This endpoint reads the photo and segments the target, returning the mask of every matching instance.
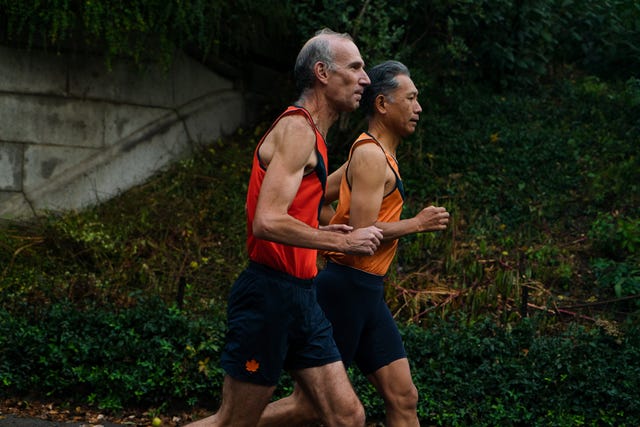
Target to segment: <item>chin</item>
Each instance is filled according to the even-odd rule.
[[[352,112],[358,109],[359,107],[359,102],[356,102],[348,106],[345,110],[345,111]]]

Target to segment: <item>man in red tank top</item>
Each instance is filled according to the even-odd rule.
[[[360,135],[352,146],[347,162],[329,177],[326,202],[339,198],[335,214],[330,220],[330,224],[347,224],[353,227],[378,226],[383,232],[383,240],[373,256],[362,256],[326,251],[327,265],[315,279],[319,304],[333,325],[333,335],[345,364],[355,363],[383,397],[386,411],[386,427],[420,427],[416,411],[418,397],[416,388],[412,381],[408,360],[397,326],[384,299],[383,280],[395,255],[398,238],[412,233],[443,230],[448,224],[449,214],[444,207],[427,206],[412,218],[401,219],[404,191],[395,153],[402,139],[414,133],[422,109],[418,101],[418,91],[410,77],[407,67],[396,61],[387,61],[374,67],[368,72],[371,80],[363,95],[362,106],[369,119],[368,130]],[[293,394],[268,406],[261,421],[260,427],[286,425],[306,425],[318,418],[318,413],[305,389],[296,384]]]
[[[225,372],[221,406],[216,414],[189,426],[255,426],[271,398],[282,370],[287,369],[298,383],[304,387],[326,426],[365,426],[364,410],[350,383],[331,332],[331,325],[318,305],[312,280],[316,274],[316,252],[320,249],[367,256],[373,254],[382,239],[380,229],[373,225],[356,229],[346,224],[319,226],[327,176],[327,152],[325,140],[328,131],[341,112],[350,112],[357,108],[364,89],[369,82],[360,53],[350,36],[324,29],[305,43],[298,56],[294,71],[300,99],[279,116],[260,141],[255,151],[247,196],[247,216],[249,265],[234,283],[228,302],[228,331],[221,361]]]

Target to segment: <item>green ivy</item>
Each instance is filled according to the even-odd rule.
[[[0,355],[0,381],[4,386],[2,395],[22,394],[36,389],[41,396],[53,396],[97,406],[107,410],[119,410],[125,405],[157,406],[171,400],[193,400],[212,393],[212,387],[221,387],[221,372],[217,363],[224,327],[219,314],[210,321],[190,320],[178,310],[166,306],[156,299],[139,299],[136,305],[127,309],[91,306],[81,311],[68,302],[57,303],[28,318],[11,317],[6,311],[0,311],[1,350]]]
[[[575,326],[559,332],[541,334],[544,323],[532,318],[507,329],[489,320],[470,322],[461,316],[445,319],[432,316],[424,326],[401,325],[401,331],[412,369],[413,378],[420,395],[418,414],[422,423],[441,426],[573,426],[577,419],[584,425],[636,426],[640,420],[640,331],[635,327],[621,328],[604,321],[589,329]],[[205,404],[212,409],[220,399],[223,373],[218,366],[224,319],[224,313],[216,307],[207,319],[195,319],[154,299],[140,299],[128,309],[95,306],[88,310],[78,310],[75,305],[63,302],[44,308],[35,317],[14,317],[4,310],[0,311],[0,396],[14,396],[26,393],[63,399],[69,404],[92,404],[110,412],[129,405],[177,408]],[[351,368],[349,374],[371,420],[384,420],[384,406],[380,396],[356,368]],[[276,395],[281,397],[291,392],[291,379],[284,375]]]
[[[434,84],[443,80],[472,81],[480,78],[498,87],[534,87],[540,82],[574,67],[601,76],[633,77],[640,66],[640,9],[635,2],[624,0],[538,0],[525,2],[513,0],[442,0],[393,2],[388,0],[333,0],[285,2],[242,0],[232,3],[220,0],[148,0],[122,1],[26,0],[22,1],[0,0],[0,42],[59,51],[96,52],[105,55],[108,65],[115,58],[125,57],[139,64],[151,61],[169,65],[176,49],[188,49],[204,61],[225,62],[240,67],[251,61],[257,61],[288,70],[301,43],[320,28],[328,26],[338,31],[351,33],[356,39],[368,64],[391,58],[404,61],[427,81]]]

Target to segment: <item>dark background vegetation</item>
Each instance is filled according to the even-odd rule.
[[[115,60],[130,60],[144,70],[149,63],[170,64],[176,49],[183,49],[211,68],[233,78],[249,92],[261,94],[256,122],[194,151],[194,155],[116,199],[82,212],[53,213],[28,222],[4,222],[0,231],[0,395],[57,398],[67,405],[87,404],[115,412],[131,406],[154,408],[153,413],[168,414],[176,408],[217,407],[223,375],[217,361],[223,340],[226,298],[231,283],[246,263],[243,205],[251,151],[271,120],[293,97],[290,70],[301,43],[323,25],[353,34],[368,65],[393,57],[409,65],[424,109],[418,132],[400,147],[399,158],[408,193],[406,216],[431,203],[447,206],[453,217],[448,231],[404,238],[387,282],[387,300],[401,328],[421,398],[418,412],[424,425],[455,426],[533,425],[540,426],[635,426],[640,424],[640,75],[640,4],[633,0],[557,0],[307,1],[303,2],[138,0],[129,2],[2,0],[0,4],[0,43],[77,55],[104,55],[106,68]],[[350,142],[364,124],[359,113],[341,119],[330,134],[332,164],[339,165]],[[371,420],[383,419],[382,402],[358,372],[350,372]],[[268,92],[260,82],[261,69],[280,76]],[[285,375],[277,394],[286,394],[292,385]]]

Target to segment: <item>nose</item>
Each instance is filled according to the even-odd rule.
[[[361,79],[360,77],[359,82],[362,86],[366,86],[370,84],[371,82],[369,76],[363,69]]]
[[[422,112],[422,108],[419,102],[417,100],[416,103],[415,108],[414,110],[416,114],[420,114]]]

